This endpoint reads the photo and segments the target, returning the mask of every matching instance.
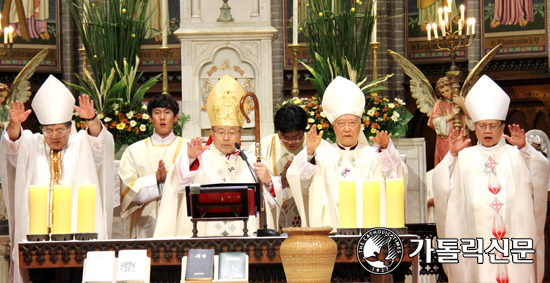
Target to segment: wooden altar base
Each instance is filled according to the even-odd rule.
[[[249,276],[250,282],[286,282],[284,273],[278,249],[286,237],[267,237],[263,238],[249,237],[222,237],[218,238],[155,239],[96,241],[25,242],[19,244],[20,269],[28,269],[30,278],[34,282],[81,282],[83,261],[88,251],[104,251],[113,250],[118,256],[118,251],[129,249],[147,249],[148,256],[152,258],[151,275],[151,282],[170,282],[179,283],[181,278],[181,258],[187,255],[188,249],[214,249],[216,254],[223,252],[246,252],[249,256]],[[360,236],[330,236],[336,242],[338,249],[336,263],[331,282],[362,282],[369,281],[371,275],[357,262],[356,251],[356,246]],[[412,258],[408,257],[409,250],[415,250],[417,246],[409,240],[418,237],[414,235],[400,236],[404,245],[404,255],[403,260],[396,270],[392,273],[395,282],[404,282],[405,276],[411,274],[410,265],[417,262],[418,257]]]

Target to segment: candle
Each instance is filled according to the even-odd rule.
[[[446,23],[447,22],[444,21],[440,22],[440,24],[442,33],[442,37],[445,37],[446,36],[445,25],[446,27]]]
[[[13,33],[14,31],[12,26],[10,26],[9,29],[9,43],[13,43]]]
[[[447,7],[445,5],[444,10],[444,19],[446,23],[449,22],[448,17],[448,12],[449,12]]]
[[[386,179],[386,193],[387,225],[388,228],[399,228],[404,227],[404,184],[402,178],[397,178],[393,179]]]
[[[29,234],[48,234],[47,219],[47,196],[48,190],[47,186],[30,186],[29,195]]]
[[[452,5],[452,0],[447,0],[448,4],[448,12],[451,13],[452,11],[452,7],[451,9]],[[447,20],[446,22],[448,22]]]
[[[434,22],[432,26],[434,33],[434,35],[435,39],[438,39],[438,35],[437,26]]]
[[[442,16],[443,12],[443,8],[440,7],[438,10],[439,14],[439,21],[440,23],[443,19]]]
[[[474,35],[475,35],[475,23],[476,21],[473,17],[471,20],[471,34]]]
[[[95,215],[96,193],[96,185],[80,185],[78,189],[78,212],[77,233],[91,233],[95,232]]]
[[[9,29],[6,27],[4,30],[4,44],[8,44],[8,37]]]
[[[470,35],[470,31],[471,19],[469,19],[467,20],[466,29],[466,35],[468,36]]]
[[[162,0],[161,3],[161,14],[162,34],[162,47],[167,47],[168,35],[169,35],[168,24],[168,0]]]
[[[463,20],[459,20],[458,35],[462,35],[463,24]]]
[[[380,180],[374,180],[370,179],[363,181],[363,223],[362,227],[365,228],[380,227]]]
[[[460,6],[461,14],[461,20],[464,21],[464,16],[465,6],[463,5]]]
[[[52,234],[66,234],[71,233],[71,186],[57,185],[53,189],[53,215],[52,230]]]
[[[427,36],[429,42],[431,39],[431,25],[429,24],[426,26],[427,30]]]
[[[374,22],[374,28],[373,30],[371,42],[377,42],[377,2],[378,1],[374,0],[373,10]]]
[[[357,228],[356,221],[356,185],[355,180],[340,180],[339,183],[339,221],[339,228]]]
[[[294,0],[293,3],[293,41],[293,45],[297,45],[298,43],[298,25],[299,21],[298,12],[298,0]]]

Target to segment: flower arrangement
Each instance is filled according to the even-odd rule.
[[[366,104],[362,119],[362,129],[367,139],[372,136],[376,136],[376,130],[380,131],[385,130],[392,134],[393,137],[401,137],[405,136],[408,129],[408,122],[412,119],[413,115],[404,107],[405,103],[400,99],[396,98],[394,103],[385,98],[380,99],[374,93],[366,100]],[[290,103],[300,107],[306,111],[308,119],[308,125],[306,130],[310,130],[311,126],[316,125],[318,131],[323,130],[325,138],[333,142],[337,140],[331,125],[327,118],[317,97],[309,98],[294,98],[285,100],[282,105]]]

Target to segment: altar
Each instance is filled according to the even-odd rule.
[[[116,255],[120,250],[135,249],[146,249],[148,255],[151,259],[151,282],[180,282],[181,276],[181,262],[189,249],[214,249],[216,254],[223,252],[246,252],[249,257],[249,274],[250,282],[286,282],[285,276],[279,252],[280,246],[286,237],[221,237],[215,238],[138,239],[134,240],[30,242],[19,243],[20,268],[28,270],[31,282],[81,282],[83,262],[88,251],[115,251]],[[338,249],[332,280],[334,282],[368,281],[371,275],[359,264],[356,255],[356,247],[360,236],[335,235],[330,237],[336,242]],[[404,282],[405,276],[411,274],[411,267],[416,270],[418,266],[418,257],[409,258],[408,254],[417,247],[409,240],[418,238],[418,235],[399,235],[404,245],[404,256],[401,263],[392,274],[395,282]]]

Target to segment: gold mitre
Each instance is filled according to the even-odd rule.
[[[216,83],[212,89],[205,104],[211,126],[236,126],[241,127],[244,123],[245,119],[240,110],[240,103],[241,99],[245,93],[245,91],[235,78],[228,74],[227,74]],[[250,107],[247,103],[245,107],[247,115],[250,111]]]

